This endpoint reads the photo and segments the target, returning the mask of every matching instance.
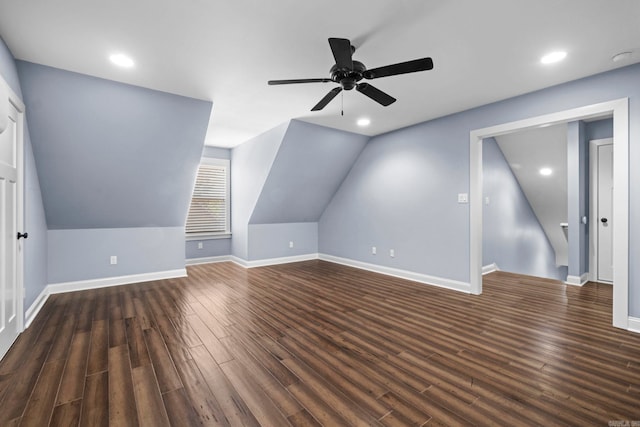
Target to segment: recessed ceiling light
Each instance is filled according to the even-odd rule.
[[[119,53],[117,54],[113,54],[109,57],[110,61],[116,65],[117,65],[124,68],[130,68],[134,66],[134,61],[128,56],[124,54]]]
[[[361,127],[365,127],[369,125],[371,122],[372,121],[368,118],[361,118],[357,120],[357,125]]]
[[[539,173],[544,176],[548,176],[552,174],[552,169],[547,167],[546,167],[539,169]]]
[[[567,52],[563,51],[557,51],[544,55],[539,61],[543,64],[550,64],[558,62],[562,60],[567,56]]]

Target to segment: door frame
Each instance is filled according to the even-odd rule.
[[[16,186],[16,227],[18,231],[23,232],[25,223],[24,218],[24,180],[25,176],[24,169],[24,122],[25,106],[21,99],[13,90],[6,81],[2,75],[0,75],[0,103],[5,96],[17,111],[16,134],[17,139],[16,156],[17,181]],[[17,331],[19,335],[24,329],[24,300],[25,296],[24,287],[24,239],[17,240],[16,264],[17,296]]]
[[[589,201],[589,217],[595,220],[590,221],[589,240],[589,280],[594,281],[598,281],[598,229],[599,225],[597,220],[598,216],[598,200],[597,182],[599,170],[598,162],[596,161],[598,154],[598,147],[609,144],[613,144],[613,138],[606,138],[602,139],[589,140]]]
[[[628,97],[604,102],[484,128],[472,130],[470,134],[470,214],[469,218],[470,228],[470,254],[469,258],[470,290],[471,294],[482,294],[482,288],[482,143],[483,139],[551,124],[557,124],[580,120],[613,117],[614,169],[614,201],[613,220],[616,225],[613,238],[614,250],[613,314],[612,325],[619,328],[629,329],[628,304],[629,284],[628,280],[629,270],[628,232],[629,228],[629,116]]]

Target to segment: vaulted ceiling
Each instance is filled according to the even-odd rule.
[[[230,2],[206,0],[157,0],[90,2],[79,0],[0,1],[0,34],[18,59],[214,102],[206,141],[208,145],[232,147],[292,118],[367,135],[375,135],[426,120],[608,70],[640,61],[640,2],[633,0],[571,0],[563,1],[463,0],[454,2],[443,0],[325,0],[321,2],[240,0]],[[434,58],[435,70],[375,80],[375,85],[399,100],[385,108],[354,91],[347,92],[318,113],[309,111],[335,84],[327,83],[269,87],[266,80],[328,76],[334,61],[326,38],[330,37],[349,38],[357,49],[354,57],[370,68],[427,56]],[[136,66],[120,70],[109,62],[108,55],[119,51],[131,56]],[[538,61],[543,54],[554,50],[566,50],[567,60],[548,67]],[[356,119],[365,116],[372,120],[367,128],[357,128]],[[624,59],[615,63],[611,58],[622,51],[631,53]]]

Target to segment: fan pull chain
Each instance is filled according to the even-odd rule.
[[[344,116],[344,91],[342,91],[341,94],[341,115]]]

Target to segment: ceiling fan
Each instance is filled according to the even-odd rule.
[[[334,82],[341,85],[333,89],[317,104],[310,111],[317,111],[321,110],[342,91],[355,89],[366,96],[386,107],[394,103],[396,99],[366,82],[358,83],[363,79],[369,80],[384,77],[429,70],[433,69],[433,60],[428,57],[380,67],[368,70],[363,63],[352,59],[355,48],[348,39],[338,38],[328,38],[329,44],[336,62],[330,69],[331,77],[327,78],[296,79],[290,80],[269,80],[268,85],[276,85],[306,83],[321,83]]]

